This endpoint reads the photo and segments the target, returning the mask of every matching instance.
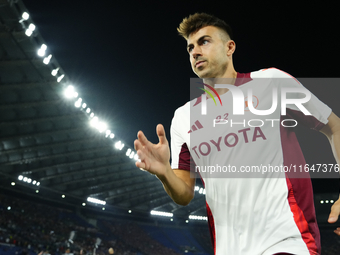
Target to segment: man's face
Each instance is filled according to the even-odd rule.
[[[216,27],[212,26],[208,26],[202,28],[198,31],[189,35],[187,42],[188,44],[187,49],[189,53],[191,65],[194,72],[198,77],[203,78],[214,78],[223,77],[227,69],[229,58],[227,54],[227,43],[221,39],[221,31]]]

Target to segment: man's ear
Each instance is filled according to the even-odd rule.
[[[232,40],[228,40],[226,43],[226,50],[227,56],[231,56],[234,52],[236,48],[236,45],[234,41]]]

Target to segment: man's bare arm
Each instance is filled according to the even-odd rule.
[[[326,135],[331,145],[334,156],[337,162],[337,164],[340,164],[340,120],[338,116],[337,116],[332,112],[328,119],[328,124],[319,131]],[[339,198],[332,206],[328,221],[330,223],[335,223],[338,219],[340,212],[340,195]],[[337,228],[334,232],[338,235],[340,236],[340,228]]]

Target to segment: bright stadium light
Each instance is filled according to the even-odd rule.
[[[111,131],[110,130],[106,130],[105,136],[108,137],[111,133]]]
[[[74,87],[71,85],[69,85],[64,91],[64,96],[67,98],[71,98],[73,95],[75,91],[74,92]]]
[[[31,29],[26,29],[25,34],[29,37],[32,35],[33,31],[29,30]]]
[[[134,156],[135,152],[131,152],[131,155],[130,153],[129,158],[131,158],[131,160]]]
[[[57,78],[57,82],[59,83],[64,77],[66,75],[63,74]]]
[[[35,185],[39,186],[40,184],[40,182],[36,182],[38,183]]]
[[[134,156],[134,160],[138,160],[139,158],[137,154],[137,152]]]
[[[77,100],[74,104],[76,108],[79,108],[81,105],[81,101]]]
[[[122,143],[120,142],[122,141],[119,141],[115,143],[115,148],[118,149],[119,149]]]
[[[33,180],[32,184],[35,185],[36,184],[36,180]]]
[[[63,193],[62,198],[65,198],[65,195]]]
[[[208,220],[207,216],[203,216],[193,215],[189,215],[189,219],[194,220],[200,220],[207,221]]]
[[[129,148],[126,152],[126,156],[129,156],[132,150]]]
[[[46,57],[43,59],[43,63],[46,65],[49,64],[52,57],[51,53],[50,55]]]
[[[28,28],[30,30],[33,32],[35,30],[36,26],[35,25],[31,23]]]
[[[29,14],[27,12],[23,12],[22,17],[23,20],[28,20],[29,18]]]
[[[92,118],[95,116],[93,112],[90,114],[91,119]]]
[[[59,66],[58,68],[52,70],[51,74],[53,75],[51,76],[56,76],[59,70]]]
[[[27,183],[31,183],[32,181],[31,177],[30,179],[29,177],[27,180]]]
[[[110,135],[111,140],[112,139],[114,138],[114,134],[112,132]]]
[[[86,113],[90,113],[91,111],[90,107],[89,109],[88,107],[86,110]]]
[[[96,127],[96,126],[99,121],[98,117],[96,116],[95,116],[91,119],[90,124],[92,127]]]
[[[28,178],[26,177],[24,177],[23,180],[25,182],[27,182]]]
[[[87,203],[82,203],[82,206],[85,206],[86,204]]]
[[[38,51],[37,52],[38,56],[42,57],[45,56],[47,47],[45,44],[42,44]]]
[[[105,130],[107,129],[107,124],[104,122],[98,122],[96,126],[97,130],[101,133]]]
[[[18,180],[23,180],[23,176],[21,175],[19,175],[18,178]]]
[[[195,186],[195,191],[199,191],[200,187],[199,186]]]
[[[27,29],[26,29],[25,33],[29,38],[33,33],[33,32],[35,29],[36,28],[34,24],[31,23]]]
[[[89,202],[97,204],[106,205],[106,201],[100,200],[95,198],[89,197],[87,199],[88,203]]]
[[[85,109],[87,105],[86,103],[83,103],[82,106],[83,109]]]
[[[36,190],[36,193],[39,193],[39,190]]]
[[[150,213],[152,215],[167,217],[173,217],[173,213],[159,211],[151,210]]]
[[[15,186],[15,182],[11,182],[11,185],[14,186]]]

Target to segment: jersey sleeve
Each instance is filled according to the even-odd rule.
[[[286,119],[293,119],[307,127],[318,131],[328,123],[328,118],[332,112],[331,108],[318,99],[315,95],[305,88],[297,79],[290,75],[278,69],[276,69],[277,74],[274,76],[279,77],[279,82],[281,89],[284,88],[303,88],[311,94],[311,99],[307,102],[302,104],[312,115],[305,115],[301,110],[301,109],[294,104],[286,104]],[[287,99],[298,98],[303,98],[306,96],[302,93],[298,92],[288,92],[286,95]]]
[[[190,166],[192,162],[192,159],[186,142],[183,136],[180,131],[183,130],[183,121],[181,126],[180,114],[178,113],[178,109],[177,109],[174,115],[174,117],[172,121],[170,130],[171,142],[171,165],[172,169],[178,169],[190,171]]]

